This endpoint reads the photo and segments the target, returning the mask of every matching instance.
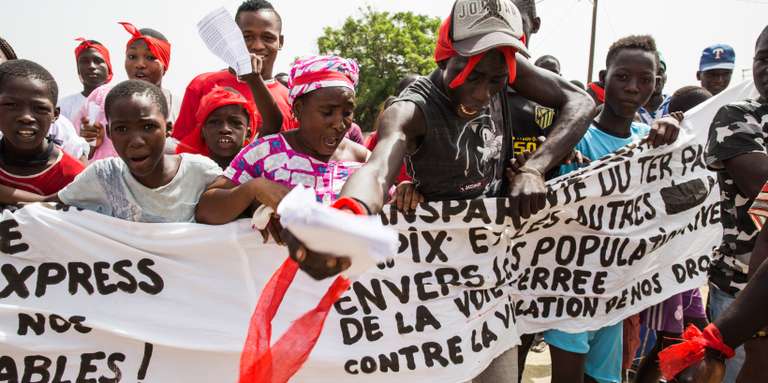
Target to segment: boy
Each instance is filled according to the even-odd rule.
[[[45,196],[55,195],[59,190],[71,182],[83,169],[83,165],[74,158],[63,151],[47,138],[49,129],[59,113],[55,107],[58,95],[58,87],[50,73],[40,65],[28,60],[12,60],[0,64],[0,129],[2,136],[0,143],[0,186],[0,202],[6,204],[39,200]]]
[[[87,40],[79,38],[80,43],[75,49],[75,56],[78,75],[83,86],[83,91],[65,97],[60,100],[58,105],[62,113],[67,119],[72,120],[76,114],[85,103],[86,99],[94,89],[109,82],[112,78],[113,74],[109,52],[106,47],[99,42],[94,40]]]
[[[162,89],[145,81],[129,80],[116,85],[106,97],[105,108],[108,123],[107,130],[119,158],[113,157],[94,162],[69,185],[58,193],[59,200],[64,203],[119,218],[137,222],[193,222],[195,207],[200,195],[213,180],[222,173],[220,167],[209,158],[192,154],[164,155],[164,147],[166,138],[165,129],[169,111]]]
[[[696,86],[686,86],[677,90],[671,97],[668,108],[669,113],[681,112],[684,113],[712,97],[711,93],[702,87]]]
[[[580,142],[576,145],[576,149],[591,160],[596,160],[648,134],[651,130],[648,125],[633,122],[636,113],[647,102],[654,90],[659,62],[655,42],[651,36],[630,36],[619,40],[610,47],[606,60],[605,89],[605,106],[593,122]],[[611,383],[621,382],[622,353],[622,322],[598,330],[573,334],[555,330],[545,331],[544,338],[549,345],[552,358],[552,382],[557,383],[588,382]],[[565,174],[575,169],[577,165],[563,165],[560,173]]]

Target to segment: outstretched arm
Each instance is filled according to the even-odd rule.
[[[0,204],[8,204],[8,205],[21,203],[40,202],[48,201],[51,199],[40,195],[11,187],[6,185],[0,185]]]
[[[195,216],[196,222],[215,225],[229,223],[234,220],[254,203],[267,205],[276,211],[278,204],[289,191],[287,187],[261,177],[253,179],[240,185],[235,185],[231,180],[224,176],[219,176],[207,189],[201,196],[196,208]]]
[[[400,171],[407,150],[414,149],[424,133],[424,118],[420,109],[414,104],[410,102],[398,102],[387,108],[380,118],[378,134],[378,142],[366,164],[348,179],[342,191],[342,196],[351,197],[363,202],[373,213],[379,212],[382,208],[389,189]]]

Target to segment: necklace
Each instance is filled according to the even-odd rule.
[[[462,104],[459,104],[459,107],[460,111],[466,115],[471,117],[476,115],[480,112],[478,111],[471,110],[467,108]]]

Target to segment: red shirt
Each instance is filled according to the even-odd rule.
[[[44,196],[49,196],[55,194],[73,181],[78,174],[84,170],[84,165],[68,154],[59,148],[59,155],[55,163],[46,169],[39,173],[27,176],[20,176],[12,174],[0,168],[0,184],[12,187]]]
[[[219,71],[200,74],[192,80],[186,89],[179,114],[173,126],[172,136],[180,141],[195,129],[195,118],[201,99],[217,85],[235,89],[254,104],[252,92],[247,84],[239,81],[227,70]],[[293,116],[288,99],[288,89],[275,80],[267,86],[283,115],[282,129],[286,130],[295,128],[299,125]],[[257,108],[254,117],[257,129],[262,126],[262,118]]]

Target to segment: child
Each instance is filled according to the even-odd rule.
[[[654,39],[649,36],[631,36],[619,40],[611,46],[607,55],[605,81],[605,105],[575,149],[591,160],[596,160],[650,133],[650,127],[644,124],[633,122],[636,112],[647,102],[654,90],[659,60]],[[544,332],[544,339],[549,344],[552,357],[553,383],[568,382],[595,381],[601,383],[622,382],[622,323],[597,330],[573,334],[555,330]],[[577,165],[562,165],[560,174],[565,174],[575,169]]]
[[[695,86],[686,86],[679,89],[672,95],[668,108],[670,113],[680,112],[684,113],[714,96],[703,87]]]
[[[0,141],[0,186],[1,203],[12,203],[38,201],[47,196],[54,195],[62,188],[71,182],[84,166],[47,139],[52,122],[59,116],[55,106],[58,95],[58,87],[50,73],[40,65],[28,60],[12,60],[0,64],[0,129],[3,135]]]
[[[222,169],[226,169],[243,147],[243,145],[255,130],[253,115],[254,107],[247,99],[234,89],[217,86],[201,99],[200,107],[196,114],[196,128],[177,145],[177,153],[192,153],[207,156],[214,160]]]
[[[193,222],[195,206],[201,194],[212,181],[221,174],[221,169],[211,160],[203,156],[189,154],[171,155],[164,154],[166,136],[165,128],[169,111],[162,89],[145,81],[129,80],[117,85],[110,91],[105,100],[108,136],[112,141],[119,158],[111,157],[94,162],[69,185],[58,193],[58,198],[64,203],[119,218],[137,222]]]
[[[162,80],[169,67],[171,46],[164,35],[157,31],[148,28],[138,29],[129,23],[124,22],[120,23],[132,36],[126,46],[125,70],[129,79],[134,80],[142,80],[161,88],[168,106],[169,113],[167,130],[169,128],[175,117],[174,108],[176,104],[169,90],[162,89]],[[73,121],[80,133],[91,144],[90,159],[95,160],[115,156],[116,152],[109,138],[105,134],[106,118],[104,108],[104,101],[112,86],[104,85],[91,92],[82,108],[73,116]],[[93,116],[89,108],[95,108],[95,121],[90,121]]]
[[[91,92],[100,86],[110,82],[113,76],[112,66],[108,49],[98,41],[79,38],[76,40],[81,42],[75,49],[75,55],[78,75],[83,86],[82,92],[75,93],[59,100],[59,106],[62,114],[68,119],[72,120],[77,112],[82,108]]]
[[[303,185],[315,188],[318,201],[328,205],[336,199],[346,179],[366,160],[369,153],[365,148],[343,137],[351,127],[355,100],[355,87],[358,77],[358,65],[353,61],[334,56],[317,56],[295,62],[291,71],[289,100],[299,124],[298,129],[259,138],[241,151],[225,172],[225,177],[220,177],[203,195],[197,210],[197,221],[213,224],[222,224],[234,219],[253,203],[263,204],[275,210],[284,195],[294,186]],[[264,112],[265,117],[264,126],[274,130],[281,125],[267,119]],[[259,110],[263,110],[263,103],[258,103]]]

